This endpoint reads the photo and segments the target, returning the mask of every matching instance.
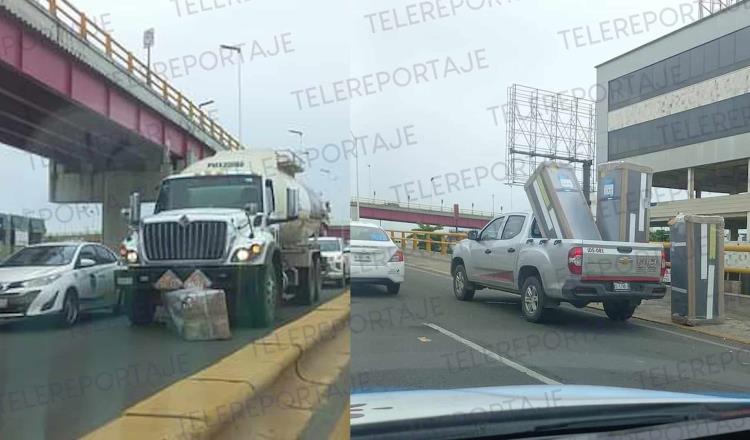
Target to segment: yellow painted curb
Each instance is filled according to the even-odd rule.
[[[185,439],[296,438],[305,429],[316,409],[331,393],[330,386],[347,371],[350,360],[349,341],[350,292],[347,292],[311,311],[298,319],[247,345],[203,370],[179,381],[125,410],[121,416],[87,435],[83,439]]]

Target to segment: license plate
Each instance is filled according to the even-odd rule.
[[[133,284],[133,278],[131,277],[124,277],[120,278],[117,278],[117,285],[120,286],[132,286]]]
[[[368,255],[355,255],[355,261],[358,262],[368,262],[372,261],[371,257]]]
[[[617,291],[629,291],[630,287],[629,283],[625,282],[614,282],[614,290]]]
[[[6,308],[8,305],[8,299],[0,299],[0,308]]]

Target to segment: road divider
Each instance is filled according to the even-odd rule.
[[[90,439],[238,439],[264,438],[285,439],[299,438],[313,418],[317,409],[331,398],[348,396],[349,390],[336,385],[348,372],[350,361],[350,293],[346,293],[320,306],[298,319],[249,344],[205,369],[179,381],[125,410],[121,416],[84,437]],[[343,428],[338,426],[333,429],[332,436]]]

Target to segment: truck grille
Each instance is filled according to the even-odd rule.
[[[144,232],[143,237],[146,256],[149,260],[156,261],[191,260],[217,260],[223,258],[225,250],[227,226],[225,222],[207,221],[196,221],[183,226],[176,222],[153,223],[144,225]]]

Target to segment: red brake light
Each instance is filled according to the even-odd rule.
[[[568,266],[569,270],[572,274],[581,275],[582,273],[583,255],[583,251],[582,247],[574,247],[569,250],[568,255]]]
[[[395,253],[394,253],[389,261],[390,262],[403,262],[404,260],[404,256],[403,252],[399,249],[397,249]]]
[[[660,273],[663,280],[666,275],[667,263],[667,259],[668,257],[666,249],[662,249],[661,269]]]

